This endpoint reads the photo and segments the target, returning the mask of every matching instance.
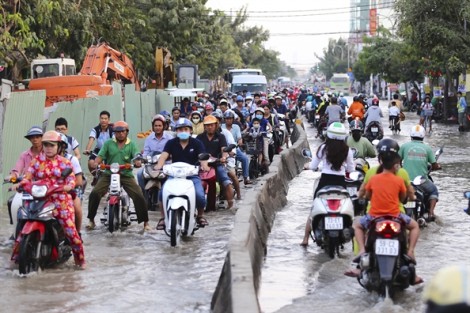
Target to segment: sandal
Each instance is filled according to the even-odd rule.
[[[202,228],[209,225],[208,221],[203,216],[199,216],[196,218],[196,222],[198,226]]]
[[[88,221],[90,222],[86,225],[86,229],[88,230],[92,230],[95,229],[96,226],[94,222],[92,221]]]
[[[165,228],[165,222],[164,218],[161,218],[158,222],[157,227],[156,225],[156,230],[164,230]]]

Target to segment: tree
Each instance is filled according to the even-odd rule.
[[[327,80],[331,78],[334,73],[343,73],[347,72],[348,68],[347,67],[348,63],[347,59],[348,55],[348,50],[349,48],[346,41],[341,38],[336,41],[335,39],[330,39],[327,47],[323,49],[323,56],[319,57],[316,53],[315,55],[320,61],[319,66],[319,70],[325,74]]]

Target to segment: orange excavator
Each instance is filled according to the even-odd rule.
[[[46,108],[57,102],[64,101],[71,101],[82,98],[96,97],[102,95],[113,95],[113,89],[111,83],[116,80],[120,81],[124,84],[135,84],[136,90],[140,90],[138,78],[132,61],[127,55],[112,48],[105,42],[101,42],[96,45],[92,45],[88,50],[79,74],[75,75],[44,77],[37,78],[34,74],[29,83],[29,90],[46,90]]]

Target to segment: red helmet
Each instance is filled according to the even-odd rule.
[[[153,124],[156,120],[157,120],[161,121],[163,124],[164,126],[166,123],[166,119],[163,115],[159,114],[156,114],[152,119],[152,126]]]
[[[42,138],[42,143],[47,142],[58,143],[62,141],[62,138],[60,134],[54,130],[52,130],[50,131],[45,132]]]
[[[114,123],[113,128],[114,131],[125,131],[123,130],[129,131],[128,123],[127,123],[124,121],[118,121]]]

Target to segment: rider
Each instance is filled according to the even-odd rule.
[[[379,152],[381,165],[377,171],[380,173],[371,177],[369,181],[362,186],[359,192],[359,198],[364,196],[370,200],[370,209],[367,214],[354,222],[353,225],[355,237],[359,248],[359,256],[354,259],[359,260],[360,256],[365,253],[365,236],[364,232],[368,230],[371,222],[374,218],[386,215],[393,216],[401,219],[406,224],[406,228],[410,231],[407,254],[411,261],[415,263],[414,251],[416,246],[419,235],[419,224],[400,210],[400,202],[403,202],[410,194],[405,184],[404,179],[397,175],[400,165],[401,159],[399,155],[399,146],[394,140],[386,139],[380,142],[377,147]],[[360,273],[357,268],[344,273],[349,276],[356,276]],[[422,282],[422,279],[417,276],[415,284]]]
[[[421,106],[420,121],[419,125],[424,125],[424,121],[427,116],[432,117],[434,109],[432,103],[431,104],[431,99],[429,95],[426,95],[424,101]],[[432,118],[429,118],[429,131],[432,131]]]
[[[67,193],[75,187],[75,176],[73,172],[65,178],[61,177],[62,171],[67,168],[72,168],[71,162],[58,154],[59,150],[59,145],[62,140],[60,134],[55,131],[47,131],[42,138],[43,152],[36,156],[32,161],[27,171],[23,180],[18,184],[12,186],[13,191],[17,189],[19,185],[23,185],[38,179],[47,180],[52,183],[63,185],[63,192],[51,194],[51,199],[54,203],[56,209],[53,211],[53,215],[59,222],[64,229],[64,232],[71,246],[76,265],[81,269],[85,269],[85,259],[82,241],[76,229],[73,212],[73,204],[71,195]],[[13,261],[17,256],[19,247],[20,237],[15,242]]]
[[[379,138],[383,138],[383,130],[381,122],[381,118],[383,117],[383,114],[379,106],[379,99],[377,98],[373,98],[372,101],[372,105],[368,108],[366,113],[365,113],[364,117],[366,120],[365,127],[367,131],[371,122],[377,122],[379,130]]]
[[[330,105],[326,108],[325,114],[328,118],[328,122],[327,124],[328,126],[335,122],[341,122],[341,121],[344,116],[344,110],[338,104],[337,98],[336,97],[332,97],[330,101]]]
[[[234,123],[235,115],[230,109],[224,113],[225,123],[221,126],[231,132],[233,136],[236,143],[240,146],[244,143],[243,142],[240,126]],[[249,177],[249,160],[247,155],[238,147],[236,149],[236,159],[240,161],[242,165],[242,168],[244,180],[245,185],[253,184]]]
[[[198,135],[204,132],[204,126],[202,120],[202,114],[198,111],[193,111],[190,116],[190,118],[192,125],[192,134],[197,136]]]
[[[348,136],[347,140],[347,144],[350,148],[354,148],[358,153],[354,156],[357,158],[368,158],[366,157],[374,158],[376,155],[375,148],[368,139],[362,136],[363,126],[360,120],[356,119],[350,123],[351,136]]]
[[[94,161],[98,154],[105,141],[113,137],[113,129],[110,123],[110,113],[107,111],[101,111],[99,117],[99,124],[91,130],[86,148],[84,152],[85,155],[89,155],[88,168],[91,173],[96,169]],[[96,141],[95,150],[91,151],[92,146],[94,141]]]
[[[69,143],[68,137],[64,134],[60,133],[61,137],[61,145],[59,149],[59,154],[71,162],[73,171],[75,175],[75,179],[76,183],[75,186],[75,190],[76,194],[72,196],[75,218],[75,222],[77,231],[81,237],[80,233],[83,213],[81,205],[81,201],[83,200],[83,192],[86,186],[86,181],[84,178],[82,169],[79,161],[77,157],[67,152]]]
[[[178,106],[174,106],[172,110],[172,116],[170,120],[170,129],[174,130],[174,126],[175,128],[176,124],[178,124],[180,120],[181,110]]]
[[[163,115],[157,114],[152,119],[152,127],[153,131],[146,139],[144,145],[143,157],[145,158],[153,152],[162,152],[166,144],[169,140],[173,138],[170,134],[164,131],[166,124],[166,120]],[[146,194],[145,188],[146,182],[143,176],[144,167],[137,172],[137,181],[144,195]]]
[[[322,173],[314,193],[314,199],[318,191],[322,188],[329,185],[342,186],[346,189],[345,177],[346,173],[354,171],[355,167],[353,157],[353,152],[347,145],[345,141],[347,134],[347,130],[341,122],[333,122],[328,128],[326,141],[320,146],[314,155],[311,162],[304,165],[304,169],[316,170],[321,162],[323,162]],[[304,237],[301,246],[307,246],[310,232],[311,232],[311,220],[309,215],[306,223]]]
[[[361,103],[357,95],[353,98],[353,102],[349,108],[347,113],[350,115],[351,115],[349,119],[351,121],[357,118],[359,118],[362,122],[365,112],[364,105]]]
[[[68,123],[66,119],[62,117],[59,117],[55,122],[55,130],[60,133],[66,135],[68,142],[67,153],[73,155],[74,155],[79,161],[81,157],[79,149],[79,144],[77,140],[74,137],[67,135],[68,131]]]
[[[172,163],[183,162],[193,165],[201,164],[201,170],[207,172],[209,168],[206,161],[199,162],[198,155],[205,152],[204,145],[198,140],[191,137],[192,124],[188,119],[183,119],[175,126],[176,137],[167,142],[156,166],[155,165],[155,170],[161,170],[166,161],[171,157]],[[204,216],[204,209],[206,205],[205,195],[199,175],[186,177],[193,182],[195,190],[197,214],[197,223],[201,226],[206,226],[208,223]],[[164,218],[161,218],[157,225],[157,230],[161,230],[165,229],[165,223]],[[160,201],[162,201],[162,192],[160,192]],[[161,215],[165,215],[163,211]],[[162,188],[163,191],[164,186]]]
[[[121,165],[129,164],[136,155],[140,152],[136,144],[128,138],[129,128],[128,124],[123,121],[119,121],[114,124],[115,139],[106,141],[95,160],[95,169],[104,159],[108,164],[117,163]],[[138,223],[144,222],[144,231],[150,230],[148,223],[148,216],[147,205],[142,192],[135,180],[131,169],[122,169],[120,172],[120,180],[124,189],[134,202]],[[89,195],[88,210],[88,216],[89,222],[86,229],[95,229],[95,224],[94,219],[96,215],[101,198],[107,193],[110,182],[111,175],[109,170],[105,170]],[[141,160],[135,160],[135,167],[141,167]]]
[[[441,167],[436,161],[435,155],[430,147],[423,142],[425,135],[425,130],[421,125],[417,125],[412,128],[410,133],[411,141],[403,144],[399,152],[400,155],[403,160],[403,166],[408,172],[411,180],[414,180],[418,176],[423,177],[426,181],[419,186],[429,197],[429,221],[434,221],[435,219],[434,212],[439,196],[437,188],[428,175],[428,164],[431,164],[431,170],[439,170]]]
[[[392,128],[392,124],[394,120],[395,122],[395,130],[399,132],[401,131],[400,124],[400,115],[401,111],[396,101],[394,100],[393,102],[392,100],[389,109],[389,124],[390,124],[389,128]]]
[[[204,145],[206,152],[212,156],[218,158],[220,155],[220,162],[225,163],[229,153],[223,151],[224,148],[227,147],[227,142],[226,138],[222,133],[218,131],[218,121],[216,117],[211,115],[204,118],[204,123],[205,131],[201,134],[196,137]],[[224,165],[218,164],[215,169],[217,178],[220,184],[224,186],[225,190],[225,198],[228,204],[227,209],[232,208],[234,203],[233,199],[233,195],[232,182],[228,175]]]

